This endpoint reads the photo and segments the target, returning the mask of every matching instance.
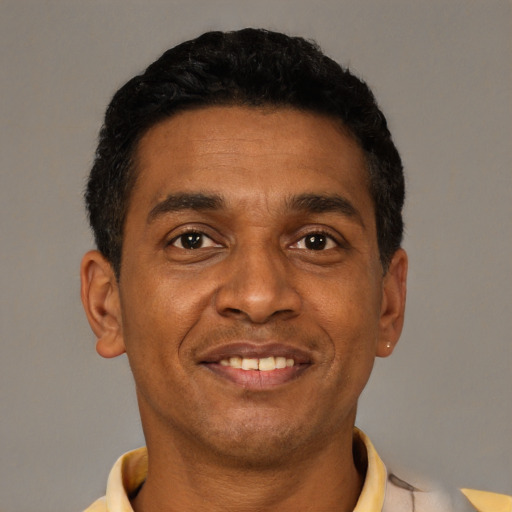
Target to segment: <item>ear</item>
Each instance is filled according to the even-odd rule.
[[[102,356],[108,358],[118,356],[125,352],[124,342],[122,332],[122,321],[118,283],[111,265],[99,251],[90,251],[84,255],[81,264],[81,298],[86,315],[90,325],[97,338],[96,350]]]
[[[376,355],[380,357],[387,357],[392,353],[397,343],[403,328],[406,297],[406,286],[408,263],[407,253],[402,249],[398,249],[393,256],[383,281],[383,287],[381,309],[381,313],[379,325],[379,337]]]

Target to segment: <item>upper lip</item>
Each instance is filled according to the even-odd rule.
[[[285,357],[294,360],[296,364],[308,364],[314,362],[311,354],[304,350],[290,345],[279,343],[264,343],[266,344],[247,342],[235,342],[209,349],[200,354],[198,358],[200,363],[216,363],[223,359],[228,359],[236,356],[244,358],[253,358],[258,359],[271,356],[278,357]]]

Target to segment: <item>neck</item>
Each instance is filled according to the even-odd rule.
[[[268,511],[293,512],[312,510],[346,512],[354,510],[364,479],[364,470],[355,466],[352,448],[352,428],[343,430],[331,443],[313,449],[304,449],[303,453],[290,455],[289,460],[266,467],[252,467],[248,464],[234,463],[208,453],[206,456],[184,439],[166,440],[147,435],[149,462],[147,479],[132,504],[135,512],[188,512],[202,510],[213,512],[264,512]]]

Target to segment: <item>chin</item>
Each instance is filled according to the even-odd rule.
[[[305,429],[303,425],[292,424],[289,419],[281,418],[280,422],[274,417],[266,417],[254,418],[241,422],[232,421],[228,424],[213,426],[209,432],[203,432],[202,441],[205,447],[209,446],[210,453],[224,464],[232,467],[259,470],[271,470],[294,464],[313,448],[311,440],[326,436],[318,436],[318,428],[310,425],[311,429]]]
[[[287,465],[296,458],[292,455],[298,451],[298,446],[294,446],[293,439],[288,438],[288,436],[280,436],[270,435],[262,436],[261,433],[246,434],[243,441],[234,440],[232,439],[226,443],[215,443],[212,447],[212,453],[227,466],[238,469],[255,470],[261,471],[281,468]]]

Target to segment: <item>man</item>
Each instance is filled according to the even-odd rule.
[[[375,357],[391,355],[403,326],[406,290],[407,256],[401,247],[404,182],[401,161],[381,113],[368,87],[305,40],[259,30],[248,29],[230,33],[211,32],[172,49],[118,91],[108,108],[86,194],[89,216],[99,250],[85,254],[81,268],[83,304],[103,357],[114,357],[126,352],[133,372],[147,448],[126,454],[113,466],[105,497],[89,507],[90,511],[344,511],[429,511],[512,510],[509,498],[472,491],[450,493],[420,489],[387,471],[368,438],[354,427],[358,398],[368,380]]]

